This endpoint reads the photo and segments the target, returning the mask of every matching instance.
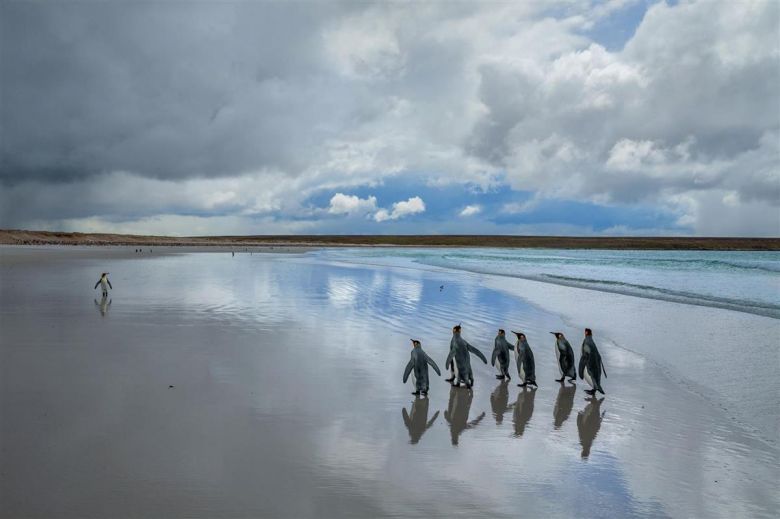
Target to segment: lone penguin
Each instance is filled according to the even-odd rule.
[[[556,382],[563,382],[567,376],[572,384],[576,379],[576,374],[574,354],[571,346],[567,340],[561,332],[549,332],[556,337],[555,351],[561,379],[556,379]]]
[[[505,339],[505,331],[500,328],[494,342],[494,348],[491,359],[491,365],[497,367],[498,371],[496,378],[500,380],[506,379],[511,380],[509,373],[509,359],[510,361],[509,351],[514,350],[514,346]],[[498,366],[496,365],[496,361],[498,361]]]
[[[411,357],[404,371],[403,378],[403,382],[406,383],[411,373],[414,379],[415,391],[411,394],[416,395],[427,395],[429,388],[428,367],[429,363],[436,373],[441,376],[440,369],[436,364],[424,351],[421,347],[421,343],[419,340],[411,339],[412,345]]]
[[[108,288],[113,289],[110,281],[108,280],[107,275],[110,273],[105,272],[101,274],[100,279],[95,283],[94,289],[96,289],[100,284],[102,288],[102,296],[107,298],[108,292]]]
[[[487,360],[483,354],[461,337],[461,325],[453,326],[453,336],[451,342],[450,352],[446,360],[445,367],[453,370],[453,377],[458,377],[453,380],[453,385],[457,387],[462,381],[469,390],[474,384],[474,379],[470,361],[470,353],[475,355],[481,359],[487,365]]]
[[[584,391],[592,396],[597,391],[604,394],[601,384],[601,374],[603,369],[605,378],[607,377],[600,354],[592,336],[592,330],[586,327],[585,336],[582,345],[582,350],[579,365],[579,376],[583,379],[591,386],[591,390]]]
[[[516,335],[517,339],[516,345],[514,349],[515,360],[518,373],[521,382],[517,387],[525,387],[532,384],[535,388],[538,387],[535,378],[535,362],[533,353],[527,341],[525,334],[513,331],[512,333]]]

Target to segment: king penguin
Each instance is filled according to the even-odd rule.
[[[446,361],[445,367],[454,368],[454,376],[457,377],[452,384],[458,387],[462,381],[469,390],[474,384],[474,379],[470,361],[470,353],[475,355],[481,359],[487,365],[487,360],[483,354],[460,336],[462,326],[458,325],[453,328],[453,337],[451,341],[451,349]]]
[[[411,394],[418,395],[427,395],[429,389],[428,368],[429,364],[440,377],[441,375],[440,369],[436,364],[424,351],[421,347],[421,343],[419,340],[411,339],[412,345],[411,357],[404,371],[403,378],[403,382],[406,383],[411,373],[414,379],[415,391]]]
[[[601,384],[601,375],[603,368],[603,362],[599,352],[593,339],[591,329],[585,328],[585,336],[582,345],[582,350],[579,365],[579,376],[583,379],[591,386],[591,390],[585,390],[586,393],[592,395],[597,391],[604,394]],[[604,376],[607,377],[606,372],[604,369]]]
[[[514,346],[505,339],[505,331],[500,328],[494,342],[494,348],[491,359],[491,365],[497,367],[498,371],[496,378],[500,380],[506,379],[511,380],[508,369],[509,365],[509,351],[514,350]],[[498,359],[498,366],[496,366],[496,362]]]
[[[549,332],[556,337],[555,351],[561,379],[556,379],[556,382],[563,382],[566,377],[568,377],[570,382],[574,382],[576,378],[575,361],[572,347],[561,332]]]
[[[517,341],[514,352],[518,374],[521,382],[517,387],[525,387],[532,384],[535,388],[538,387],[535,378],[535,362],[533,353],[528,343],[525,335],[521,332],[513,332],[517,336]]]
[[[102,288],[102,296],[107,297],[109,288],[113,289],[111,284],[107,277],[108,273],[104,271],[101,275],[100,279],[95,283],[94,289],[96,289],[100,284]]]

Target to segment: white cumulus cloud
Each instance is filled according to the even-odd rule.
[[[376,210],[376,197],[372,196],[362,199],[354,195],[346,195],[342,193],[337,193],[331,198],[328,210],[329,214],[354,214],[359,213],[366,214]]]
[[[460,216],[465,217],[472,216],[478,214],[482,211],[482,207],[479,205],[468,205],[460,212]]]
[[[386,209],[381,209],[375,213],[374,217],[375,221],[380,222],[390,220],[396,220],[404,217],[410,215],[424,212],[426,208],[424,202],[418,195],[405,201],[400,201],[393,204],[391,212]]]

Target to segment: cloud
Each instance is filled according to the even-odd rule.
[[[488,192],[502,186],[533,195],[532,201],[504,209],[512,213],[528,212],[556,200],[575,200],[615,206],[650,206],[675,214],[692,233],[742,232],[753,234],[777,234],[776,221],[754,215],[775,214],[780,206],[780,97],[775,88],[780,82],[780,7],[777,2],[659,2],[649,7],[638,25],[614,27],[626,36],[623,47],[608,49],[593,38],[604,20],[618,20],[632,2],[579,3],[551,2],[432,4],[331,2],[314,4],[264,3],[0,3],[0,227],[61,226],[97,221],[161,229],[159,221],[181,222],[173,217],[220,218],[219,230],[230,221],[266,222],[268,229],[311,219],[311,229],[356,226],[357,220],[324,217],[366,213],[399,229],[414,205],[379,209],[370,199],[343,194],[396,179]],[[324,193],[343,195],[325,209],[312,209],[309,198]],[[473,215],[468,224],[488,230],[483,216]],[[483,214],[495,214],[480,200]]]
[[[328,213],[333,214],[354,214],[356,213],[365,214],[376,210],[376,197],[370,196],[365,200],[353,195],[345,195],[341,193],[337,193],[331,198]]]
[[[411,215],[424,212],[426,208],[424,201],[419,196],[415,196],[405,201],[400,201],[393,204],[391,212],[385,209],[381,209],[375,213],[374,218],[375,221],[380,222],[391,220],[396,220]]]
[[[482,207],[479,205],[467,205],[461,210],[459,214],[463,217],[467,217],[472,216],[478,214],[482,211]]]

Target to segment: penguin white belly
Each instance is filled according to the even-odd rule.
[[[107,280],[105,278],[101,278],[100,282],[103,291],[106,291],[108,288]]]
[[[526,377],[524,367],[524,366],[522,363],[520,366],[520,370],[519,374],[520,378],[524,383],[526,379]]]
[[[563,377],[563,371],[561,367],[560,357],[561,353],[559,348],[556,345],[555,349],[557,362],[557,366],[559,370],[559,374]]]
[[[415,389],[417,388],[416,377],[414,370],[412,370],[411,375],[412,384]]]
[[[595,388],[595,386],[593,382],[588,368],[586,367],[584,370],[584,378],[587,383],[592,387],[590,388]]]

